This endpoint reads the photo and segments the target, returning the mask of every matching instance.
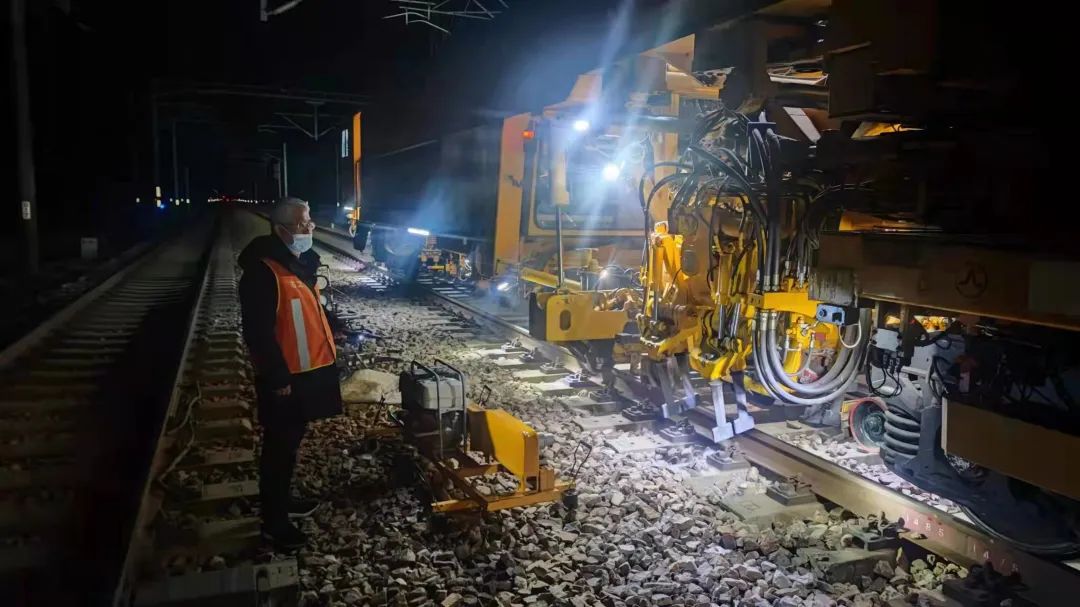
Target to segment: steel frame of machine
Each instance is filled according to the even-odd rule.
[[[435,512],[453,512],[465,510],[493,511],[556,501],[574,484],[556,479],[556,470],[540,464],[539,454],[540,446],[537,433],[525,423],[503,410],[470,405],[468,409],[468,451],[478,451],[494,462],[485,464],[477,461],[465,451],[460,451],[454,458],[461,467],[453,467],[445,460],[436,461],[436,465],[444,476],[467,495],[468,499],[452,499],[435,502],[432,506]],[[511,493],[488,495],[482,493],[468,480],[475,477],[493,475],[501,471],[511,474],[518,480],[518,487]]]
[[[402,410],[389,416],[396,426],[377,429],[370,435],[384,437],[396,431],[433,465],[438,474],[428,482],[439,499],[431,503],[432,511],[446,513],[470,510],[493,511],[560,500],[565,491],[573,489],[573,482],[558,480],[556,470],[540,463],[540,438],[535,430],[505,410],[485,407],[491,391],[486,387],[480,391],[479,404],[468,402],[465,374],[444,361],[437,359],[429,366],[414,360],[401,376],[399,384],[402,395]],[[489,477],[500,473],[511,474],[518,482],[513,492],[482,492],[471,482],[479,477]],[[449,498],[438,483],[439,477],[449,482],[466,497],[459,499]],[[455,401],[460,401],[460,408],[452,406]],[[481,455],[484,461],[479,461],[474,455]]]

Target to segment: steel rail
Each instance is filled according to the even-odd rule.
[[[759,430],[754,429],[734,439],[749,461],[782,476],[798,476],[810,483],[813,493],[861,516],[884,513],[889,520],[903,519],[908,530],[904,538],[961,565],[968,566],[991,563],[996,571],[1005,573],[1018,572],[1028,587],[1023,596],[1040,605],[1074,605],[1074,597],[1080,596],[1080,565],[1075,561],[1055,561],[1029,554],[991,536],[968,521],[940,510],[853,472]],[[572,371],[580,371],[572,354],[562,347],[530,337],[526,328],[518,326],[494,314],[431,288],[425,288],[426,293],[478,319],[499,327],[533,347],[539,347],[546,354],[550,354]],[[347,241],[348,236],[320,227],[321,237],[316,238],[319,245],[337,254],[359,261],[360,257],[341,243],[330,241],[328,236]]]
[[[5,389],[0,399],[0,430],[6,439],[0,442],[0,510],[5,538],[31,538],[4,545],[2,564],[5,578],[18,580],[20,591],[41,600],[79,592],[98,601],[119,571],[125,535],[130,531],[128,510],[135,511],[136,484],[126,474],[136,472],[152,446],[139,432],[164,411],[165,387],[171,385],[174,355],[179,357],[182,332],[171,320],[189,314],[212,238],[208,229],[196,225],[147,249],[0,353]],[[53,578],[71,581],[71,588],[56,586]],[[64,566],[78,562],[93,564],[72,570]],[[147,364],[152,352],[156,364]],[[115,471],[116,477],[100,476]]]
[[[748,461],[785,477],[798,477],[809,484],[814,493],[860,516],[884,514],[889,520],[903,520],[908,531],[903,537],[956,563],[967,566],[991,563],[996,571],[1006,573],[1018,572],[1029,589],[1023,594],[1039,605],[1074,605],[1073,597],[1080,593],[1080,576],[1069,563],[1044,559],[1024,552],[990,536],[969,522],[864,477],[759,430],[755,429],[735,439]]]

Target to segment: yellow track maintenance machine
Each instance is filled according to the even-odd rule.
[[[635,333],[634,322],[642,301],[637,295],[642,256],[642,242],[653,223],[666,217],[668,199],[660,200],[641,217],[640,183],[665,178],[677,172],[680,140],[693,122],[699,102],[718,99],[720,88],[705,83],[690,73],[694,57],[694,36],[687,36],[580,76],[569,98],[530,119],[522,194],[543,211],[546,224],[554,228],[554,267],[538,267],[522,262],[516,270],[517,279],[531,285],[529,296],[529,326],[532,336],[568,347],[589,371],[608,374],[615,361],[628,358],[618,341],[619,334]],[[617,255],[608,250],[568,246],[568,238],[578,238],[602,228],[604,219],[595,212],[614,200],[625,201],[614,208],[625,211],[615,220],[630,234],[638,235],[631,244],[621,244]]]
[[[1053,198],[1047,134],[1029,93],[1041,83],[1039,66],[984,41],[1001,36],[1039,44],[1041,25],[1035,16],[973,14],[953,3],[936,1],[838,0],[819,3],[772,2],[733,21],[704,27],[696,38],[694,75],[719,87],[718,99],[700,103],[695,127],[684,132],[674,171],[642,179],[642,218],[650,223],[640,289],[622,298],[635,308],[644,373],[664,394],[663,416],[687,421],[701,434],[718,441],[752,427],[751,405],[783,409],[784,418],[846,428],[862,442],[878,449],[886,466],[905,480],[957,503],[971,519],[995,535],[1034,553],[1061,555],[1080,553],[1080,477],[1072,463],[1080,454],[1080,294],[1076,286],[1080,255],[1070,220],[1041,203]],[[692,375],[709,382],[711,397],[701,404]],[[667,209],[661,221],[651,218],[655,205]]]
[[[430,160],[379,173],[386,185],[365,185],[364,208],[397,211],[398,219],[383,223],[371,212],[372,230],[389,225],[374,248],[388,259],[411,259],[432,240],[470,256],[474,275],[530,294],[530,332],[566,346],[601,370],[622,352],[641,359],[641,373],[664,397],[659,416],[684,421],[710,440],[723,440],[753,426],[752,406],[782,408],[783,417],[848,428],[864,442],[876,445],[887,468],[914,484],[953,501],[988,531],[1034,553],[1061,555],[1080,552],[1080,478],[1073,463],[1080,454],[1080,289],[1080,254],[1071,205],[1062,205],[1047,138],[1053,136],[1040,92],[1056,75],[1028,56],[1054,54],[1038,11],[978,11],[941,0],[766,1],[721,23],[700,23],[694,35],[582,76],[566,103],[416,148],[434,153]],[[445,187],[439,176],[452,174],[468,191]],[[438,167],[430,180],[409,166]],[[701,381],[709,395],[698,402]]]
[[[688,72],[693,60],[694,36],[687,36],[579,76],[566,99],[539,112],[514,115],[498,122],[447,134],[393,152],[361,155],[360,115],[353,120],[353,170],[360,201],[349,214],[356,247],[371,249],[373,256],[401,279],[410,279],[423,270],[489,289],[492,296],[524,312],[525,298],[535,291],[530,311],[533,335],[567,346],[594,370],[610,366],[617,334],[633,328],[634,309],[626,306],[626,288],[636,284],[648,224],[641,220],[638,184],[647,166],[660,176],[673,172],[684,115],[696,100],[717,99],[719,88],[704,84]],[[666,208],[658,201],[651,215],[656,220],[665,218]],[[619,290],[598,300],[597,292]]]

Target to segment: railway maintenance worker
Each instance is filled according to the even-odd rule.
[[[318,502],[291,497],[290,490],[298,450],[309,422],[342,413],[342,403],[333,336],[316,287],[316,272],[320,265],[320,256],[311,249],[313,229],[308,202],[290,197],[278,202],[271,213],[272,233],[253,239],[240,254],[239,263],[243,271],[239,286],[243,333],[255,369],[258,416],[263,432],[259,487],[262,507],[262,536],[279,549],[294,549],[305,545],[307,538],[289,519],[309,517],[318,506]]]

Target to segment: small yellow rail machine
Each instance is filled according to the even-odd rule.
[[[414,360],[400,376],[399,385],[402,396],[402,409],[394,417],[401,427],[404,438],[432,463],[441,476],[452,484],[466,497],[433,502],[432,508],[436,513],[469,510],[492,511],[560,500],[574,483],[557,480],[556,471],[540,463],[540,437],[534,429],[506,411],[468,402],[465,374],[443,361],[436,359],[430,367]],[[493,477],[500,473],[511,475],[518,481],[515,489],[482,491],[474,482],[480,477]]]

